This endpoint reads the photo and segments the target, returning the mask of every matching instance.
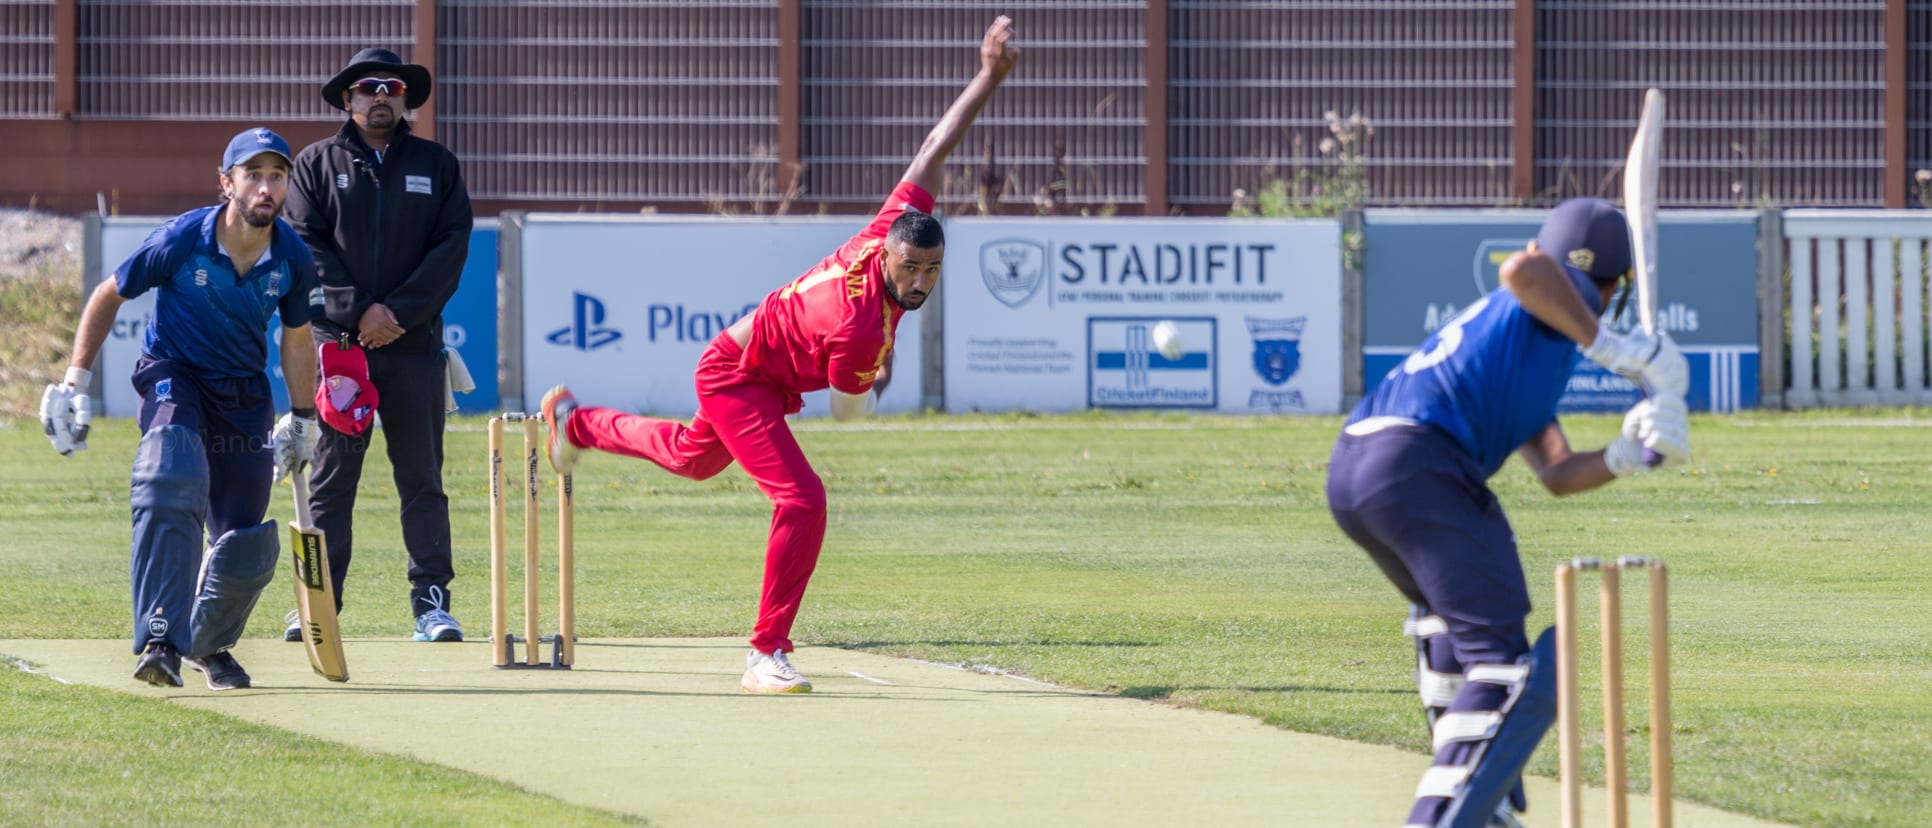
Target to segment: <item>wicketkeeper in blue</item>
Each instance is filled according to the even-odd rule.
[[[1588,491],[1622,477],[1686,460],[1689,450],[1685,405],[1689,365],[1667,334],[1617,333],[1598,321],[1632,266],[1631,240],[1623,213],[1600,199],[1573,199],[1556,207],[1532,244],[1501,265],[1501,287],[1462,310],[1397,367],[1352,411],[1333,451],[1327,487],[1332,514],[1345,533],[1363,548],[1414,607],[1408,629],[1418,648],[1420,694],[1432,730],[1435,759],[1418,788],[1408,827],[1461,828],[1520,825],[1515,815],[1527,807],[1520,786],[1520,772],[1555,715],[1556,694],[1553,634],[1545,630],[1532,648],[1524,627],[1531,603],[1513,531],[1487,482],[1514,452],[1556,496]],[[1649,396],[1628,410],[1619,436],[1601,451],[1574,452],[1555,415],[1582,348],[1583,355],[1640,384]]]
[[[48,386],[41,401],[41,422],[55,449],[65,456],[87,446],[90,370],[123,302],[154,289],[156,306],[131,381],[142,399],[138,418],[142,431],[131,480],[132,532],[131,570],[136,678],[160,686],[179,687],[181,661],[203,672],[214,691],[250,686],[249,676],[230,653],[280,558],[275,522],[263,522],[275,477],[311,462],[318,433],[314,408],[295,408],[277,425],[267,368],[266,328],[278,308],[282,319],[281,363],[291,398],[299,406],[314,400],[316,350],[310,336],[311,305],[321,302],[312,254],[290,225],[280,219],[291,163],[289,146],[278,134],[258,127],[235,135],[222,157],[219,179],[224,201],[177,216],[160,228],[88,298],[63,383]]]

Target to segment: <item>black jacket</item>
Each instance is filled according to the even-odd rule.
[[[473,225],[471,206],[456,157],[440,144],[411,135],[402,121],[380,161],[350,121],[335,135],[307,146],[294,161],[285,215],[313,251],[327,308],[327,324],[316,322],[324,336],[353,335],[369,305],[379,303],[388,306],[407,333],[385,348],[414,353],[436,352],[443,348],[441,311],[456,291],[466,259]]]

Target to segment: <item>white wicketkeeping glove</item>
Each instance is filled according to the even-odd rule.
[[[1675,465],[1687,459],[1689,455],[1687,409],[1681,398],[1668,396],[1645,399],[1639,402],[1626,413],[1621,434],[1605,447],[1604,462],[1613,474],[1622,477],[1644,471],[1651,467],[1645,456],[1646,450],[1655,453],[1657,466]]]
[[[1638,384],[1651,396],[1683,397],[1688,391],[1688,362],[1667,332],[1651,335],[1638,329],[1623,335],[1600,325],[1598,337],[1583,351],[1585,356],[1614,372]]]
[[[284,414],[277,422],[271,434],[271,440],[275,469],[275,481],[279,482],[287,478],[290,473],[303,473],[314,459],[317,444],[320,436],[319,425],[316,419]]]
[[[91,422],[91,399],[82,389],[91,383],[91,370],[69,367],[62,383],[46,385],[40,405],[40,417],[44,432],[57,452],[64,456],[71,456],[75,450],[85,450]]]

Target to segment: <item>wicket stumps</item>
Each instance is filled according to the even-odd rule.
[[[1628,824],[1620,573],[1625,570],[1647,570],[1650,578],[1650,709],[1652,821],[1657,828],[1672,826],[1672,776],[1668,641],[1668,574],[1663,561],[1640,557],[1623,557],[1610,561],[1593,558],[1577,558],[1556,569],[1559,696],[1558,709],[1562,827],[1582,827],[1581,728],[1578,682],[1576,571],[1598,571],[1601,579],[1601,626],[1604,715],[1605,782],[1610,827],[1625,828]]]
[[[573,483],[571,475],[558,475],[558,533],[559,627],[556,636],[539,635],[539,464],[543,443],[539,432],[540,414],[507,412],[488,420],[491,543],[490,558],[492,601],[492,663],[495,668],[543,668],[568,669],[574,664],[574,522]],[[508,598],[507,521],[503,471],[504,427],[505,422],[522,423],[524,458],[524,633],[521,638],[509,634]],[[548,663],[539,660],[540,643],[545,640],[554,643]],[[525,642],[525,658],[518,663],[515,652],[518,640]]]

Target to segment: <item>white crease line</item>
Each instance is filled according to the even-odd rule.
[[[892,686],[890,682],[872,677],[854,671],[848,671],[849,674],[860,679],[882,685]]]
[[[17,658],[11,658],[12,664],[17,669],[30,674],[43,675],[53,680],[65,685],[71,685],[71,682],[59,676],[37,670],[30,664]]]
[[[1746,428],[1763,427],[1789,428],[1794,426],[1802,428],[1814,427],[1827,428],[1925,428],[1932,427],[1932,420],[1913,418],[1823,418],[1812,420],[1787,420],[1781,419],[1768,422],[1755,422],[1748,420],[1741,420],[1724,423],[1729,426]]]
[[[1052,688],[1066,690],[1071,689],[988,665],[935,662],[909,658],[907,661],[950,669],[1004,677]]]

